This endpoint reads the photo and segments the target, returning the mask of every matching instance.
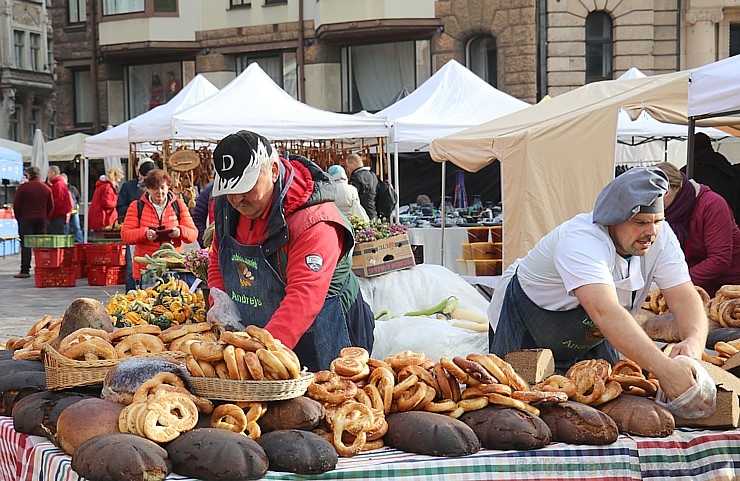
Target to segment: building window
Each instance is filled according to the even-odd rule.
[[[128,120],[165,103],[180,91],[182,84],[182,65],[177,62],[126,66],[125,77],[125,100]]]
[[[42,71],[41,52],[41,45],[40,47],[41,39],[41,34],[31,33],[29,34],[30,52],[31,69],[35,71]]]
[[[93,123],[93,104],[92,100],[93,94],[91,75],[90,70],[79,70],[74,72],[73,76],[74,88],[74,104],[75,108],[74,115],[75,126],[85,126]]]
[[[286,4],[289,2],[286,0],[264,0],[264,5],[266,6],[273,5]]]
[[[19,122],[21,105],[16,104],[14,110],[10,116],[9,120],[10,132],[10,139],[17,142],[21,142],[20,133]]]
[[[596,11],[591,13],[587,16],[585,25],[586,43],[586,83],[612,79],[612,23],[611,19],[607,13],[603,11]]]
[[[145,0],[103,0],[103,15],[111,15],[142,12],[145,12]]]
[[[68,0],[68,20],[70,24],[81,23],[86,22],[86,0]]]
[[[729,56],[732,56],[740,54],[740,23],[730,24],[730,37]]]
[[[251,7],[251,0],[230,0],[230,7],[232,8],[237,7]]]
[[[256,63],[269,75],[272,80],[294,98],[298,99],[297,86],[297,58],[295,52],[283,52],[281,53],[258,53],[239,55],[237,58],[237,74],[243,72],[250,64]]]
[[[483,37],[477,37],[470,40],[467,50],[467,67],[476,74],[492,86],[496,87],[497,83],[497,54],[495,38],[488,36]]]
[[[44,70],[54,74],[54,68],[53,45],[53,38],[47,38],[47,63],[45,66]]]
[[[155,12],[177,12],[177,4],[176,0],[154,0],[154,4],[153,6]]]
[[[30,134],[29,138],[33,138],[34,135],[37,128],[39,128],[39,107],[36,105],[34,105],[31,110],[30,129]]]
[[[431,76],[430,40],[419,40],[403,42],[350,46],[342,48],[342,109],[347,112],[355,112],[363,110],[374,112],[393,104],[406,91],[411,92]]]
[[[24,57],[25,41],[25,32],[18,30],[14,30],[14,59],[16,68],[21,69],[25,67]]]

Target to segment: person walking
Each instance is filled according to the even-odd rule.
[[[122,171],[117,168],[110,168],[105,176],[101,176],[96,183],[96,187],[90,205],[88,227],[92,230],[103,230],[105,227],[113,225],[117,221],[118,217],[116,208],[118,199],[118,186],[123,177]]]
[[[29,278],[32,252],[31,248],[25,247],[24,241],[25,235],[38,235],[46,233],[46,220],[53,210],[54,204],[51,189],[40,180],[40,169],[36,166],[30,166],[26,172],[28,181],[19,185],[13,199],[13,210],[18,223],[21,251],[21,263],[20,272],[14,275],[15,278]]]
[[[349,185],[347,176],[343,167],[339,165],[333,165],[328,168],[327,173],[331,176],[334,181],[336,189],[336,196],[335,203],[340,211],[348,218],[351,215],[355,215],[367,223],[370,219],[361,204],[357,190],[354,186]]]
[[[378,217],[376,206],[376,193],[378,186],[379,179],[368,167],[364,166],[362,158],[357,154],[349,154],[346,161],[347,171],[349,175],[349,184],[353,186],[357,189],[362,207],[364,208],[370,220]]]
[[[47,219],[48,223],[47,229],[48,233],[58,235],[64,235],[66,225],[68,218],[72,211],[72,204],[67,185],[62,177],[58,166],[52,166],[48,168],[47,177],[47,182],[49,182],[54,203],[53,209]]]

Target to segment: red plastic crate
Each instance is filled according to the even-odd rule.
[[[87,276],[87,264],[83,262],[79,262],[75,261],[74,266],[76,274],[76,278],[79,279],[88,277]]]
[[[126,264],[125,258],[126,254],[126,245],[122,243],[110,243],[106,244],[93,244],[86,247],[87,266],[125,266]]]
[[[33,248],[33,254],[35,261],[36,268],[47,268],[72,267],[74,252],[74,248]]]
[[[89,286],[105,286],[110,285],[125,284],[125,267],[101,266],[88,266],[87,275]]]
[[[74,254],[73,259],[75,262],[86,263],[86,251],[87,247],[93,245],[92,243],[79,243],[74,245]]]
[[[72,267],[42,268],[36,267],[34,270],[36,287],[40,288],[49,287],[76,287],[76,269]]]

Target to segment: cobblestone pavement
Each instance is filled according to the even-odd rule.
[[[95,298],[106,304],[112,294],[124,291],[125,285],[97,286],[89,286],[86,278],[76,280],[76,287],[35,288],[35,284],[33,264],[31,271],[31,277],[27,279],[17,279],[12,276],[19,272],[20,262],[20,254],[14,254],[0,257],[0,343],[4,343],[8,338],[24,336],[33,324],[46,314],[50,314],[55,317],[62,316],[73,300],[82,297]]]

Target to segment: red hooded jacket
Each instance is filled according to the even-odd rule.
[[[114,224],[117,220],[117,213],[116,208],[118,197],[118,193],[116,188],[113,183],[107,180],[98,179],[96,183],[95,191],[89,207],[88,218],[88,225],[91,230],[101,230],[105,227]]]

